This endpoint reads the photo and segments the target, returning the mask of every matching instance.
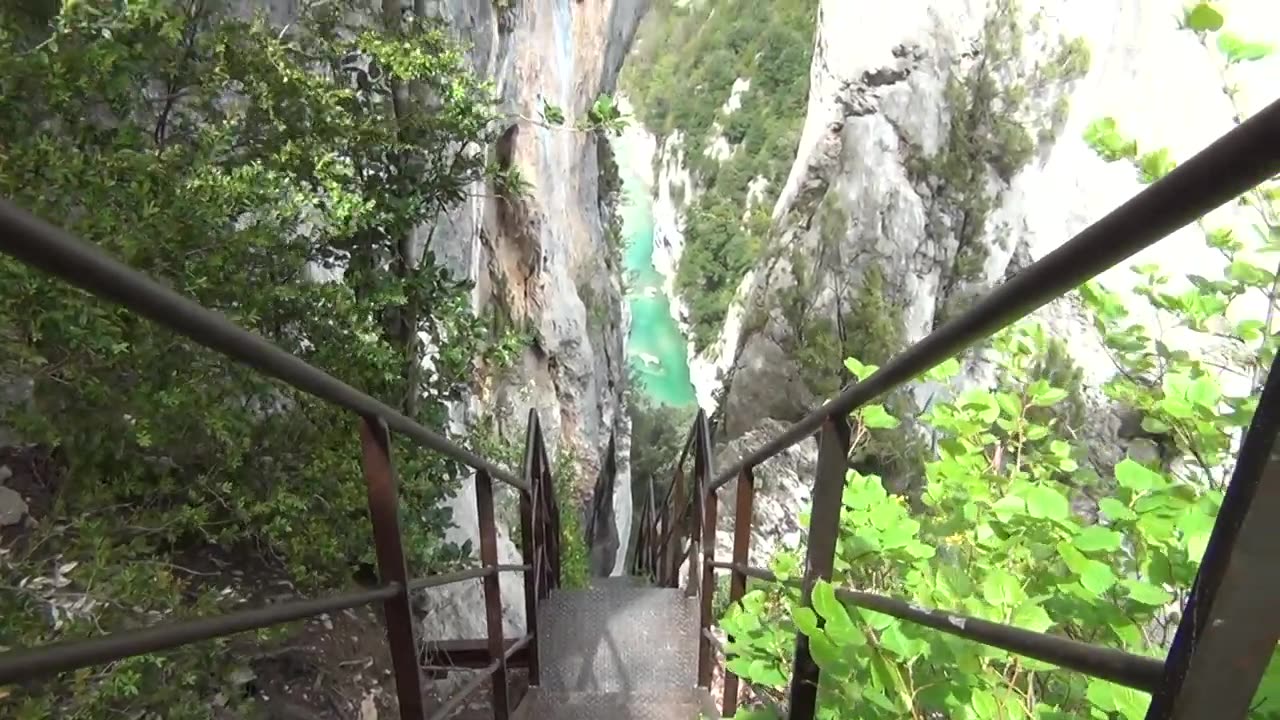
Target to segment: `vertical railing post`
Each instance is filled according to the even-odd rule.
[[[649,566],[648,559],[651,540],[653,520],[649,504],[645,504],[642,508],[642,517],[638,529],[638,538],[633,563],[635,574],[644,577],[648,577],[652,570]]]
[[[538,543],[536,529],[540,523],[540,518],[535,515],[536,504],[534,500],[537,484],[539,456],[536,452],[536,436],[538,421],[536,410],[530,409],[527,423],[523,471],[523,479],[530,489],[520,492],[521,551],[524,564],[530,568],[524,571],[524,601],[526,621],[526,633],[532,638],[528,646],[528,681],[530,686],[540,686],[540,670],[538,658],[538,638],[537,619],[539,567],[537,560]]]
[[[816,580],[821,579],[829,581],[832,577],[850,438],[849,426],[844,416],[828,417],[824,422],[819,437],[819,452],[807,540],[806,566],[801,601],[804,606],[811,606],[811,593]],[[820,672],[810,653],[808,636],[797,632],[796,648],[790,689],[789,720],[811,720],[815,713]]]
[[[562,582],[561,563],[561,529],[560,510],[555,492],[555,479],[552,472],[552,466],[546,451],[545,441],[539,430],[539,446],[542,459],[541,465],[543,492],[547,521],[546,531],[548,572],[548,590],[560,587]]]
[[[701,547],[702,551],[701,568],[698,686],[710,689],[714,660],[712,644],[708,634],[713,624],[712,607],[715,591],[715,570],[712,564],[715,559],[715,537],[718,499],[716,493],[708,490],[712,476],[712,461],[708,427],[704,415],[700,414],[701,420],[695,458],[695,485],[702,498],[703,512],[701,519]]]
[[[731,606],[741,601],[746,589],[746,575],[737,568],[749,565],[749,559],[754,496],[754,474],[752,466],[747,466],[738,474],[736,490],[733,549],[732,563],[736,566],[731,575],[729,602]],[[726,671],[724,681],[724,696],[722,708],[722,716],[731,717],[736,714],[738,704],[739,678],[735,675]],[[732,642],[731,636],[727,639]]]
[[[1258,700],[1259,686],[1272,662],[1280,635],[1280,547],[1274,525],[1280,514],[1280,358],[1275,358],[1271,366],[1254,415],[1240,445],[1236,463],[1165,662],[1164,681],[1147,708],[1146,720],[1233,720],[1254,716],[1250,709]]]
[[[646,548],[646,562],[648,566],[650,577],[656,582],[658,576],[657,559],[657,546],[658,540],[661,536],[661,521],[657,511],[656,491],[651,474],[648,481],[648,489],[649,533]]]
[[[666,586],[666,576],[667,556],[664,543],[670,523],[669,518],[669,508],[664,505],[658,512],[654,525],[655,529],[654,543],[651,549],[655,571],[654,583],[659,586]]]
[[[702,485],[697,478],[695,469],[695,477],[690,489],[690,510],[688,532],[689,539],[688,550],[684,558],[687,568],[687,573],[685,590],[686,596],[693,597],[697,595],[701,574],[700,557],[704,551],[703,544],[703,517],[705,510],[705,499]]]
[[[496,661],[496,668],[490,678],[493,712],[496,720],[506,720],[509,714],[509,699],[508,692],[500,583],[496,568],[498,563],[497,552],[496,527],[493,502],[492,479],[485,470],[477,470],[475,476],[475,490],[480,538],[480,558],[482,566],[490,571],[483,578],[483,583],[489,654],[491,661]]]
[[[380,582],[398,584],[401,591],[383,603],[383,612],[394,673],[400,720],[423,720],[423,688],[408,587],[408,573],[399,528],[396,480],[390,456],[389,435],[386,425],[378,418],[363,417],[360,424],[363,475],[365,479]]]
[[[670,505],[668,509],[668,528],[665,532],[666,544],[664,548],[665,564],[665,574],[662,584],[667,587],[678,587],[680,561],[683,551],[683,542],[682,533],[685,525],[683,512],[685,500],[684,493],[684,473],[682,465],[678,465],[674,470]]]

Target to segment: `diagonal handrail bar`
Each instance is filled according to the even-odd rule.
[[[877,594],[836,587],[833,593],[845,604],[885,614],[918,625],[1068,669],[1073,670],[1150,693],[1160,686],[1164,665],[1161,660],[1046,633],[1038,632],[945,610],[926,608],[916,603]],[[802,589],[803,581],[795,578],[780,579],[770,570],[734,563],[712,562],[714,568],[730,570],[755,579],[796,589]]]
[[[403,590],[396,582],[378,587],[311,599],[300,598],[254,608],[189,620],[176,621],[79,640],[69,640],[27,648],[15,649],[0,655],[0,685],[40,676],[118,660],[136,655],[158,651],[246,631],[268,627],[329,612],[353,608],[393,598]]]
[[[366,417],[380,418],[390,429],[415,441],[421,446],[440,453],[518,489],[526,490],[525,483],[510,471],[458,445],[385,404],[282,349],[261,336],[240,327],[220,313],[207,308],[118,261],[104,251],[44,221],[0,197],[0,251],[100,297],[111,300],[206,347],[252,367],[295,388]]]

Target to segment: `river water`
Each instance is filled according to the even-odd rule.
[[[655,268],[653,262],[654,227],[652,209],[652,141],[639,128],[631,128],[613,142],[623,185],[622,212],[625,249],[623,264],[627,277],[627,295],[632,321],[628,342],[629,363],[637,372],[646,396],[659,403],[680,408],[697,402],[688,367],[687,341],[672,316],[669,301],[662,289],[664,278]]]

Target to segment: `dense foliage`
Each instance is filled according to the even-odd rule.
[[[991,353],[1001,368],[993,387],[968,390],[950,402],[933,406],[919,419],[937,442],[918,504],[887,491],[880,477],[850,470],[845,488],[833,583],[818,583],[810,608],[799,605],[797,593],[758,588],[725,614],[722,625],[732,636],[729,669],[780,700],[788,679],[795,632],[806,634],[822,674],[819,718],[967,717],[972,718],[1142,718],[1148,701],[1144,694],[849,606],[837,599],[833,585],[877,592],[990,620],[1159,657],[1165,652],[1217,514],[1242,430],[1256,410],[1257,393],[1276,354],[1277,255],[1280,251],[1280,188],[1271,182],[1239,198],[1250,219],[1240,228],[1201,223],[1207,244],[1222,256],[1221,268],[1175,280],[1155,266],[1134,266],[1136,293],[1148,306],[1092,282],[1080,289],[1119,373],[1102,388],[1108,399],[1140,413],[1143,431],[1159,452],[1136,452],[1110,467],[1093,461],[1082,437],[1079,408],[1062,408],[1070,375],[1042,373],[1058,351],[1039,326],[1027,320],[995,337]],[[1105,159],[1131,162],[1142,182],[1152,183],[1175,167],[1170,153],[1125,136],[1112,118],[1092,124],[1085,140]],[[1215,33],[1224,25],[1219,10],[1204,2],[1189,9],[1184,26],[1221,54],[1229,78],[1233,66],[1267,55],[1268,47]],[[1254,703],[1251,718],[1280,718],[1280,650],[1276,652]],[[873,404],[853,416],[855,447],[900,422],[885,407]],[[800,551],[787,549],[771,561],[777,574],[794,578],[802,566]],[[944,381],[959,368],[953,360],[927,374]],[[847,369],[862,377],[875,368],[850,359]],[[742,710],[742,716],[769,715],[768,709]]]
[[[638,119],[655,135],[669,140],[678,132],[686,164],[694,174],[699,192],[686,209],[685,243],[675,287],[688,304],[694,344],[703,349],[717,337],[733,295],[746,271],[754,266],[768,230],[770,212],[791,165],[805,114],[817,5],[816,0],[781,0],[770,2],[727,0],[687,3],[659,0],[644,23],[637,47],[624,70],[621,85],[636,106]],[[739,79],[750,80],[750,87],[739,95],[741,106],[728,114],[723,109]]]
[[[386,18],[347,2],[315,4],[284,29],[233,14],[214,0],[5,4],[0,9],[0,94],[23,101],[0,103],[0,193],[310,362],[435,427],[444,423],[443,401],[458,395],[477,367],[509,355],[510,347],[489,341],[468,308],[466,290],[410,242],[414,229],[465,197],[467,186],[487,173],[483,150],[494,131],[490,90],[467,71],[461,54],[438,26],[407,16]],[[57,450],[67,470],[52,510],[1,556],[0,646],[28,646],[176,616],[200,615],[229,600],[187,567],[217,556],[253,557],[306,590],[349,584],[354,569],[373,563],[354,418],[241,367],[9,259],[0,258],[0,377],[35,379],[31,406],[6,411],[5,421],[29,440]],[[131,717],[203,718],[243,658],[221,641],[62,676],[16,702],[18,717],[99,718],[128,709]],[[455,486],[453,464],[401,443],[396,458],[410,571],[419,575],[457,556],[440,538],[450,518],[437,502]],[[422,337],[439,339],[424,372]],[[311,275],[325,271],[341,273],[344,282],[313,282]],[[230,690],[222,699],[232,707],[242,701]]]

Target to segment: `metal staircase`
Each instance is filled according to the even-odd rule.
[[[832,579],[850,440],[848,415],[1214,209],[1280,173],[1280,102],[1275,102],[1057,249],[1014,275],[969,308],[727,468],[713,472],[708,418],[699,411],[664,498],[656,497],[652,483],[642,506],[631,570],[655,585],[615,578],[584,590],[560,589],[562,531],[549,458],[535,411],[528,416],[524,463],[513,471],[479,455],[185,296],[0,197],[0,253],[68,282],[327,403],[349,410],[358,430],[379,584],[195,618],[185,618],[34,647],[0,649],[0,693],[84,668],[374,603],[383,607],[400,720],[426,718],[412,593],[425,588],[481,578],[488,637],[465,644],[486,664],[431,717],[450,720],[467,697],[488,685],[495,720],[509,719],[508,665],[525,664],[534,686],[514,714],[520,718],[686,718],[732,716],[739,706],[739,679],[730,671],[723,678],[724,703],[717,710],[708,695],[720,648],[712,608],[717,572],[730,572],[729,603],[742,599],[748,579],[791,586],[808,605],[814,581]],[[1163,660],[918,604],[913,598],[896,598],[845,588],[834,590],[838,601],[1152,695],[1147,720],[1243,720],[1280,637],[1280,552],[1275,519],[1280,516],[1280,359],[1273,359],[1197,575],[1185,596],[1173,645]],[[415,578],[405,560],[391,434],[472,469],[480,537],[479,567]],[[816,436],[819,450],[802,573],[785,579],[748,564],[756,469],[786,449]],[[797,634],[786,705],[789,720],[813,720],[822,670],[811,653],[808,634]],[[493,492],[495,481],[519,491],[522,565],[499,565]],[[523,637],[504,639],[498,573],[521,572],[528,625]],[[734,482],[732,560],[715,558],[719,490]],[[593,515],[591,537],[607,544],[598,566],[606,565],[618,539]],[[692,457],[694,467],[686,485],[685,460]]]
[[[645,586],[636,578],[599,578],[593,587],[579,590],[554,590],[538,609],[540,685],[529,692],[516,711],[515,718],[654,720],[689,720],[720,715],[706,689],[696,687],[699,621],[697,600],[680,589]]]

